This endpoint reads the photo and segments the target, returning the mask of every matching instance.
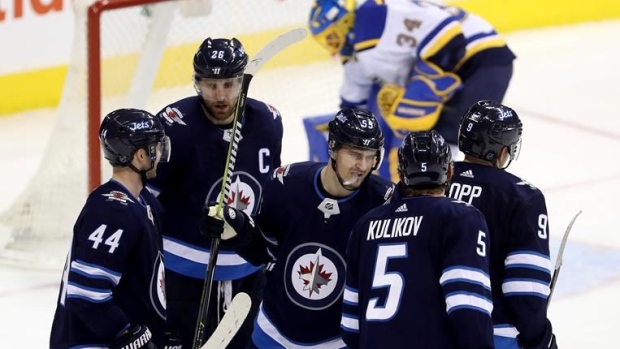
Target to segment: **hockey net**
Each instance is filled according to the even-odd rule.
[[[257,52],[264,44],[288,29],[305,26],[312,2],[308,0],[262,0],[242,1],[220,0],[74,0],[74,42],[67,76],[52,133],[38,169],[23,192],[18,196],[12,206],[0,215],[0,262],[42,268],[56,268],[64,262],[75,221],[90,190],[110,176],[109,166],[102,162],[97,134],[101,118],[114,109],[124,107],[144,108],[155,113],[168,103],[195,93],[192,86],[192,56],[205,37],[236,37],[241,40],[250,56]],[[312,65],[327,61],[330,67],[334,66],[333,60],[309,37],[292,49],[286,50],[269,62],[253,83],[248,96],[267,101],[280,109],[284,117],[298,117],[334,110],[337,105],[337,92],[328,97],[320,88],[327,87],[336,92],[338,83],[330,72],[325,71],[324,76],[310,71],[311,77],[297,78]],[[299,125],[285,126],[285,134],[290,131],[294,134],[303,126]],[[306,140],[296,139],[297,147]]]

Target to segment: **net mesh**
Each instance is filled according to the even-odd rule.
[[[182,15],[177,0],[105,11],[101,15],[101,44],[99,48],[101,55],[101,117],[114,109],[122,107],[144,108],[154,113],[173,101],[193,94],[192,79],[192,56],[205,37],[238,37],[251,57],[266,43],[288,29],[305,26],[311,4],[310,0],[292,0],[288,1],[262,0],[243,1],[213,0],[209,14],[198,11],[189,17]],[[55,267],[62,263],[68,247],[74,223],[87,196],[87,170],[90,159],[87,154],[87,137],[98,137],[87,133],[87,103],[89,96],[87,81],[87,22],[86,9],[92,2],[75,0],[75,18],[74,42],[67,75],[53,130],[38,170],[31,179],[25,191],[18,196],[12,206],[0,215],[0,262],[32,266],[41,268]],[[339,64],[328,56],[309,36],[304,41],[274,57],[254,79],[249,96],[267,101],[279,108],[285,118],[292,114],[299,116],[299,105],[306,105],[304,112],[329,112],[337,108],[337,80],[334,75]],[[285,125],[285,135],[290,131],[297,134],[301,129],[301,121],[292,126]],[[107,164],[100,164],[102,179],[107,180],[111,173]],[[303,139],[295,139],[293,146],[302,146]],[[330,87],[333,95],[327,95],[322,87]],[[309,86],[321,86],[310,91]],[[185,6],[183,14],[192,6]]]

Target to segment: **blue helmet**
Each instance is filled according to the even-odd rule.
[[[248,62],[248,57],[243,46],[240,41],[235,38],[229,40],[221,38],[217,39],[207,38],[202,43],[193,58],[194,78],[196,82],[203,78],[220,79],[224,79],[238,77],[242,76]]]
[[[521,139],[523,128],[522,123],[517,114],[513,109],[498,103],[491,101],[484,100],[475,103],[463,117],[460,124],[458,140],[459,148],[463,153],[473,156],[482,160],[490,162],[497,166],[497,162],[501,149],[507,147],[510,158],[510,161],[517,159],[520,151]]]
[[[400,180],[404,186],[414,189],[427,189],[445,185],[449,182],[448,174],[452,161],[451,151],[449,146],[442,136],[437,132],[433,130],[431,131],[417,131],[409,133],[404,139],[398,150],[398,171]]]
[[[341,148],[344,144],[359,148],[377,150],[377,162],[373,169],[375,169],[379,166],[383,156],[383,152],[384,136],[376,118],[372,113],[364,109],[357,109],[344,107],[335,116],[333,120],[329,122],[328,127],[329,131],[328,138],[328,146],[330,153],[334,152]]]
[[[341,4],[338,0],[316,0],[311,10],[309,21],[310,32],[318,43],[326,49],[333,55],[338,53],[342,49],[346,42],[347,36],[353,27],[354,21],[354,13],[353,9],[354,1],[347,1],[346,5]]]
[[[157,155],[156,151],[157,143],[162,143],[160,162],[164,162],[168,161],[170,153],[170,145],[168,137],[166,137],[164,127],[158,118],[146,111],[137,109],[118,109],[105,116],[100,126],[99,132],[99,136],[105,159],[107,159],[112,165],[121,166],[127,166],[131,163],[134,153],[140,149],[145,149],[153,162]]]

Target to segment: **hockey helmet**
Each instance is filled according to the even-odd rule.
[[[409,133],[404,139],[398,150],[398,171],[400,180],[405,187],[416,189],[425,189],[440,186],[448,183],[448,172],[452,162],[450,147],[441,135],[437,132],[433,130],[431,131],[417,131]]]
[[[165,134],[164,127],[158,118],[146,111],[137,109],[118,109],[105,116],[100,127],[99,136],[105,158],[113,165],[126,166],[131,163],[134,153],[140,149],[145,149],[152,161],[155,161],[157,156],[157,145],[161,142],[161,153],[160,162],[168,162],[170,155],[170,140]]]
[[[215,38],[208,38],[203,41],[195,55],[193,60],[194,74],[194,79],[197,83],[201,79],[205,78],[216,79],[225,79],[238,77],[242,76],[248,62],[248,57],[243,46],[240,41],[235,38],[231,39]]]
[[[346,1],[345,5],[342,0],[317,0],[312,7],[309,19],[309,26],[311,33],[316,41],[333,55],[338,54],[346,42],[347,36],[353,27],[354,21],[354,5],[355,1]]]
[[[383,134],[376,118],[372,113],[364,109],[356,109],[345,107],[340,110],[335,116],[333,120],[328,123],[328,147],[330,154],[334,153],[344,145],[348,145],[359,148],[373,150],[377,150],[377,163],[373,166],[373,170],[379,167],[383,157],[384,147],[383,149],[384,139]]]
[[[491,101],[484,100],[475,103],[463,117],[460,124],[458,140],[460,151],[480,159],[491,162],[496,166],[499,155],[502,148],[507,147],[510,158],[510,162],[504,168],[508,167],[511,161],[517,159],[520,152],[522,131],[523,131],[522,123],[517,114],[513,109],[498,103]]]

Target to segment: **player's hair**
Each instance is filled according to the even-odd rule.
[[[373,169],[378,168],[383,156],[383,149],[384,139],[383,134],[376,118],[372,113],[364,109],[357,109],[345,107],[340,110],[335,116],[333,120],[329,122],[328,127],[329,131],[328,140],[328,148],[331,156],[344,145],[348,145],[359,148],[377,150],[377,161]]]
[[[131,163],[134,153],[140,149],[145,149],[153,162],[156,158],[156,147],[159,142],[163,142],[166,139],[164,127],[158,118],[146,111],[137,109],[118,109],[106,115],[103,120],[99,130],[99,136],[105,159],[115,166],[127,166]]]
[[[342,4],[337,0],[317,0],[311,10],[308,25],[312,35],[317,42],[332,54],[336,54],[340,51],[347,41],[347,37],[353,26],[354,22],[354,1],[346,1],[346,4]]]
[[[449,182],[448,174],[452,161],[451,151],[449,146],[442,136],[438,132],[434,131],[417,131],[409,133],[404,139],[398,150],[398,171],[401,183],[407,188],[414,189],[434,189],[438,187],[447,186]]]
[[[516,159],[519,154],[523,128],[522,123],[517,114],[514,110],[504,105],[491,101],[484,100],[478,102],[471,106],[469,110],[463,117],[460,124],[458,140],[459,148],[462,152],[493,164],[494,166],[498,166],[497,161],[502,148],[507,147],[510,157],[510,161],[504,168],[508,167],[511,161]]]
[[[243,46],[240,41],[235,38],[230,39],[218,38],[207,38],[202,43],[193,58],[194,76],[194,81],[197,82],[203,78],[222,79],[238,77],[242,76],[248,62],[248,57]]]

